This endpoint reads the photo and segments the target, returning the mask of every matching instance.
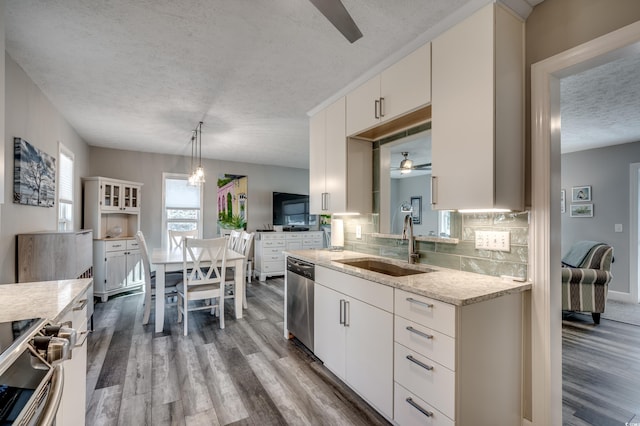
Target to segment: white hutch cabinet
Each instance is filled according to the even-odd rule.
[[[103,177],[89,177],[83,179],[84,187],[84,227],[93,229],[94,235],[94,294],[104,302],[109,296],[142,287],[144,280],[140,250],[135,239],[135,233],[140,229],[140,201],[142,184]],[[119,235],[113,236],[115,230],[121,230]]]

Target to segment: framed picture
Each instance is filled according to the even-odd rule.
[[[28,205],[44,207],[53,207],[55,199],[55,158],[36,148],[24,139],[16,137],[14,141],[14,203]]]
[[[565,213],[566,209],[566,205],[565,194],[566,192],[563,188],[561,191],[561,213]]]
[[[591,190],[591,186],[578,186],[576,187],[572,187],[572,202],[584,202],[591,201],[592,197]]]
[[[570,209],[570,217],[593,217],[593,204],[571,204]]]
[[[421,214],[422,200],[422,196],[412,196],[411,198],[410,196],[411,208],[412,208],[411,212],[413,224],[421,224]]]

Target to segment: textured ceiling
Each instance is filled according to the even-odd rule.
[[[636,53],[574,75],[561,79],[561,146],[564,153],[640,141],[640,54]]]
[[[308,0],[249,1],[245,0],[6,0],[5,13],[6,50],[44,92],[85,141],[91,145],[131,150],[183,155],[190,155],[190,134],[200,120],[204,121],[202,136],[202,157],[253,163],[308,167],[308,112],[384,64],[385,60],[407,53],[405,48],[444,29],[490,0],[343,0],[364,35],[357,43],[349,44]],[[540,0],[503,0],[525,17]]]

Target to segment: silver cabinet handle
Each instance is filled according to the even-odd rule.
[[[435,181],[437,177],[432,175],[431,178],[430,183],[431,201],[431,205],[433,206],[437,204],[437,199],[434,192],[435,188],[436,188]]]
[[[340,299],[340,314],[339,323],[343,326],[345,322],[344,317],[344,313],[345,301],[344,299]]]
[[[344,324],[346,327],[350,326],[350,303],[349,301],[345,301],[345,311]]]
[[[427,339],[433,339],[433,335],[428,334],[418,330],[410,326],[407,326],[406,329],[408,331],[423,337]]]
[[[432,417],[434,413],[423,408],[415,402],[413,400],[411,397],[407,397],[409,398],[406,398],[406,402],[426,416],[428,417]]]
[[[88,300],[87,299],[83,299],[79,301],[79,304],[73,307],[73,311],[79,311],[84,309],[88,302]]]
[[[414,299],[410,297],[409,297],[405,299],[407,300],[406,301],[420,305],[421,305],[428,308],[433,308],[434,305]]]
[[[384,117],[385,116],[384,111],[384,97],[381,97],[380,100],[380,118]]]
[[[374,102],[374,118],[379,120],[380,116],[378,112],[380,104],[380,102],[377,98]]]
[[[433,366],[428,365],[416,359],[411,355],[407,355],[406,358],[408,360],[425,369],[429,371],[433,370]]]
[[[325,192],[321,194],[321,210],[325,211],[329,210],[329,193]]]

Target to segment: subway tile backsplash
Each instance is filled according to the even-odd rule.
[[[465,214],[453,213],[452,222],[452,233],[459,235],[459,244],[422,241],[416,241],[416,247],[420,254],[420,263],[447,268],[496,276],[505,275],[526,278],[528,270],[528,242],[529,212],[520,212],[516,213],[483,213]],[[407,242],[402,240],[375,236],[379,229],[377,213],[352,217],[344,217],[345,229],[345,249],[370,254],[403,260],[407,259]],[[510,252],[504,252],[475,249],[475,231],[510,231]],[[362,227],[362,238],[357,240],[355,231],[358,224]]]

